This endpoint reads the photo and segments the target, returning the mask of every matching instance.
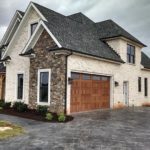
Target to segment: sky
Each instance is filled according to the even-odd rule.
[[[96,22],[99,22],[104,20],[111,19],[113,20],[141,41],[149,47],[143,49],[144,52],[150,56],[150,0],[33,0],[33,1],[65,15],[69,15],[74,13],[81,12],[87,16],[91,19]],[[16,10],[20,10],[25,11],[27,7],[30,2],[30,0],[0,0],[0,41],[3,36]]]

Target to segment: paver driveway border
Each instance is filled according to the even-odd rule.
[[[85,113],[75,114],[75,119],[71,122],[65,123],[47,123],[30,120],[11,116],[3,115],[0,114],[0,119],[9,121],[23,126],[26,130],[26,134],[5,140],[0,141],[0,150],[49,150],[54,149],[59,150],[63,149],[70,150],[74,149],[77,150],[89,150],[93,149],[100,150],[113,150],[111,149],[118,150],[150,150],[150,108],[138,107],[140,108],[130,108],[119,110],[113,110],[97,111]]]

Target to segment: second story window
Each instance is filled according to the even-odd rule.
[[[31,24],[31,37],[34,32],[38,24],[39,23],[35,23]]]
[[[127,47],[127,62],[130,63],[134,64],[135,62],[135,47],[131,45],[128,44]]]

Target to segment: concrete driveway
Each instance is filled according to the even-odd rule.
[[[52,149],[59,150],[74,150],[72,149],[79,150],[94,150],[92,149],[101,150],[135,150],[150,150],[150,108],[129,108],[131,109],[116,110],[94,111],[96,112],[84,113],[75,115],[75,119],[71,122],[65,124],[47,123],[40,122],[4,115],[0,115],[0,119],[7,120],[18,124],[23,126],[26,130],[26,134],[21,136],[16,137],[1,141],[0,142],[0,150],[54,150]]]

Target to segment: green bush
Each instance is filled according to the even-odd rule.
[[[0,100],[0,107],[3,107],[5,102],[3,101],[5,100]]]
[[[45,119],[49,121],[51,121],[53,119],[53,115],[51,113],[47,113]]]
[[[0,111],[3,110],[3,107],[0,107]]]
[[[6,109],[10,108],[11,106],[11,102],[4,102],[3,108]]]
[[[66,116],[62,113],[58,115],[58,121],[60,122],[64,122],[66,120]]]
[[[10,108],[11,104],[11,102],[5,102],[4,100],[0,100],[0,107],[1,107],[5,109]]]
[[[45,106],[38,105],[36,110],[38,114],[45,116],[48,111],[48,108],[49,107]]]
[[[25,104],[22,102],[14,102],[13,107],[13,109],[19,112],[24,112],[28,110],[27,104]]]

